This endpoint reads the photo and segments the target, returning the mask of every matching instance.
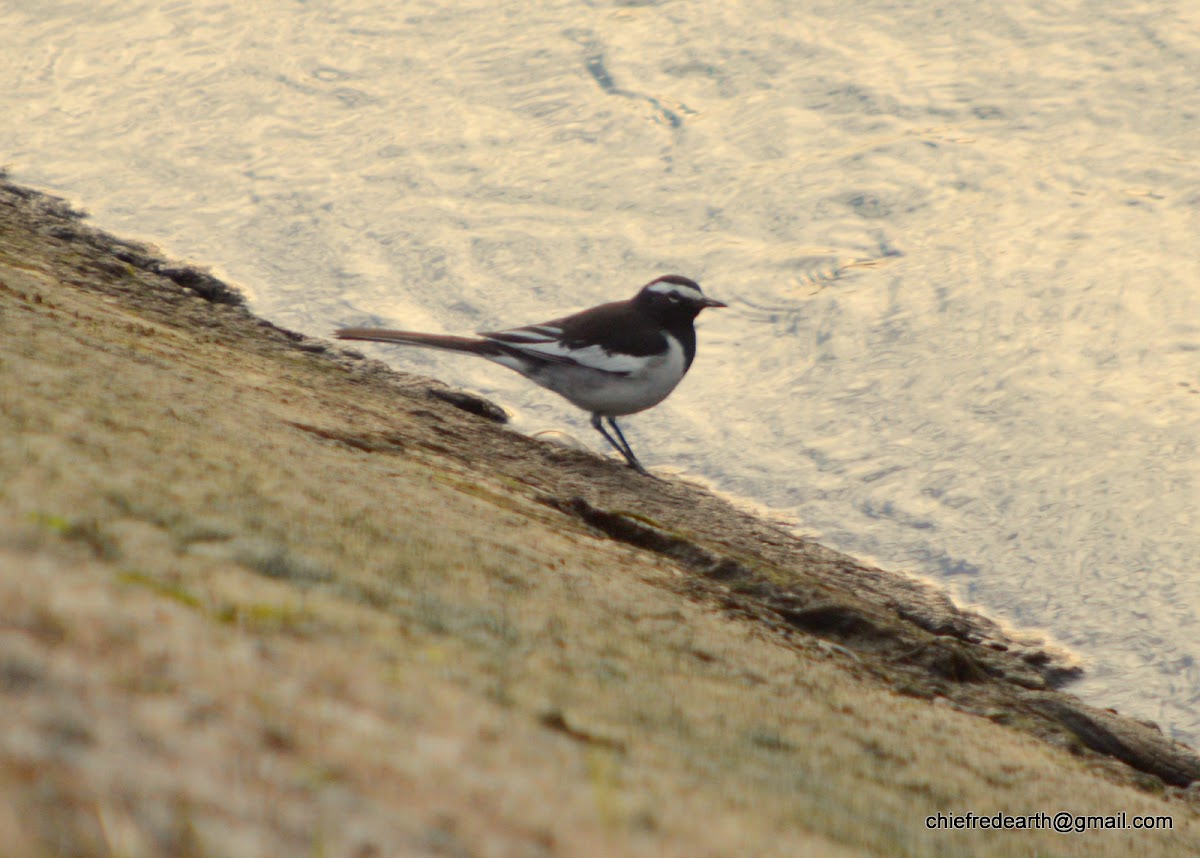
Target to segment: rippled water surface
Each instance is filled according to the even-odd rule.
[[[661,272],[691,275],[732,308],[703,316],[694,372],[665,405],[627,422],[630,439],[648,465],[700,477],[721,490],[770,506],[805,533],[860,556],[941,579],[959,598],[1021,625],[1045,628],[1085,659],[1084,695],[1200,741],[1200,536],[1197,440],[1200,424],[1200,5],[1162,2],[586,3],[198,2],[0,2],[0,158],[18,180],[49,188],[88,208],[98,224],[210,266],[250,294],[256,310],[281,324],[318,334],[353,322],[464,332],[538,320],[621,297]],[[495,366],[453,356],[366,347],[393,364],[477,389],[510,406],[521,431],[562,428],[599,451],[600,440],[568,405]]]

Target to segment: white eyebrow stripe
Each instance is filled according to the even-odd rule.
[[[704,298],[703,294],[697,289],[689,286],[673,283],[663,281],[654,283],[649,287],[649,291],[661,294],[669,294],[674,293],[685,299],[694,302],[702,302]]]

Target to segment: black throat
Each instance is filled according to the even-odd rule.
[[[689,318],[681,318],[667,321],[664,327],[665,332],[679,341],[683,349],[685,361],[685,371],[690,368],[696,354],[697,342],[693,319]]]

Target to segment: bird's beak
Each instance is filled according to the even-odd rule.
[[[728,305],[718,300],[705,297],[703,307],[706,308],[726,308]]]

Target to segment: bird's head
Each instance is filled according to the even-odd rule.
[[[728,306],[722,302],[706,297],[697,282],[679,275],[665,275],[654,280],[642,288],[635,300],[658,318],[664,320],[693,319],[705,308],[722,308]]]

